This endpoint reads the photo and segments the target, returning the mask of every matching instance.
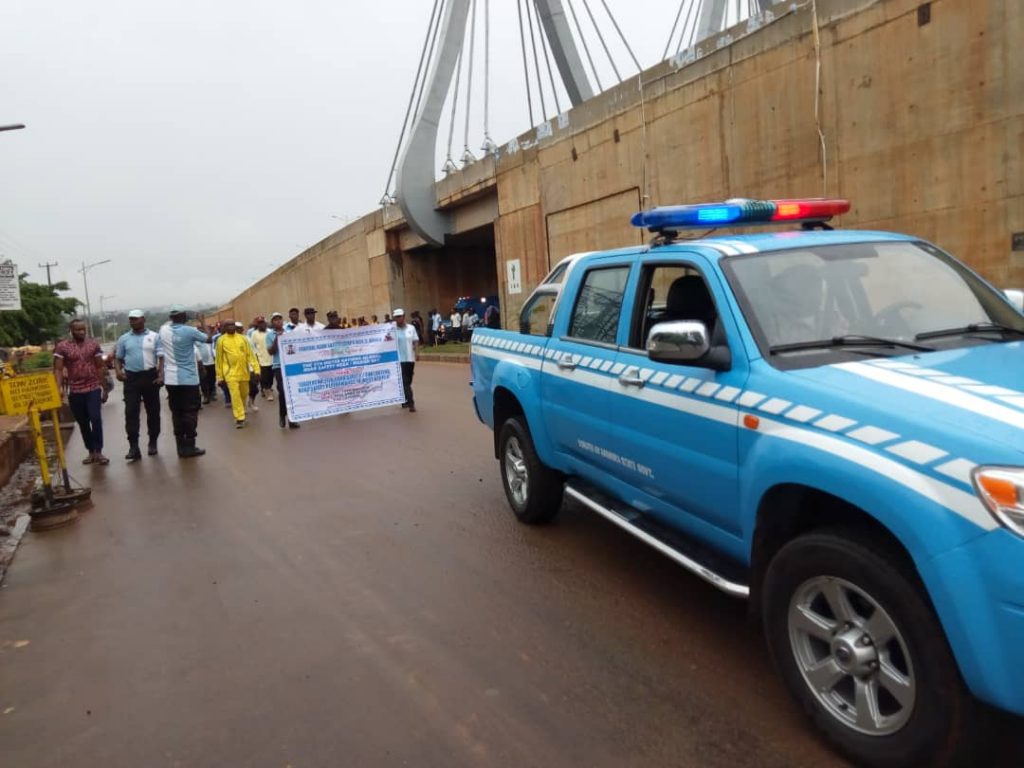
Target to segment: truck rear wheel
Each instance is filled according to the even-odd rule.
[[[888,550],[847,531],[828,531],[803,535],[783,547],[770,564],[764,580],[763,617],[769,648],[791,694],[799,701],[821,732],[858,764],[878,768],[918,765],[953,766],[977,763],[978,753],[971,754],[978,707],[962,682],[942,628],[909,568],[900,557],[884,557]]]
[[[562,478],[560,474],[543,465],[537,455],[528,429],[522,417],[512,417],[505,421],[499,433],[499,456],[503,486],[509,503],[519,521],[529,524],[537,524],[550,521],[558,512],[562,503]]]

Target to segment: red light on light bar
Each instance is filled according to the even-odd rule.
[[[822,199],[820,200],[782,200],[774,201],[776,205],[776,211],[772,217],[771,221],[827,219],[835,215],[839,215],[848,212],[850,207],[849,201],[836,199],[828,200]]]

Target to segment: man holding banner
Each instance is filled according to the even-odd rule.
[[[264,342],[268,352],[272,357],[272,367],[274,379],[278,390],[279,424],[282,429],[286,427],[294,429],[298,429],[301,425],[288,419],[286,397],[284,384],[282,379],[281,360],[279,345],[279,337],[285,333],[285,325],[283,317],[280,312],[274,312],[271,317],[271,327],[267,332]]]
[[[414,326],[406,323],[404,308],[396,308],[392,314],[395,325],[393,331],[397,345],[398,357],[401,367],[402,381],[405,400],[402,407],[407,408],[410,413],[416,412],[412,386],[415,364],[418,354],[419,335]]]
[[[379,407],[401,404],[404,400],[402,370],[396,336],[396,326],[379,324],[352,328],[347,330],[299,329],[274,338],[270,351],[279,356],[282,379],[281,393],[286,396],[288,420],[299,422]]]

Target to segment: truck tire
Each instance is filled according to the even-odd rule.
[[[538,458],[529,431],[522,417],[511,417],[502,424],[499,434],[499,459],[502,481],[506,496],[513,511],[519,521],[528,524],[538,524],[550,521],[559,511],[562,503],[563,479],[560,474],[543,465]]]
[[[874,768],[979,765],[979,754],[974,750],[979,708],[963,683],[942,628],[909,562],[885,542],[854,531],[833,530],[806,534],[785,545],[770,562],[763,585],[763,621],[771,654],[787,687],[825,737],[858,764]]]

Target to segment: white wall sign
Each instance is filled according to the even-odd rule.
[[[0,264],[0,310],[21,310],[22,308],[17,266],[9,261]]]
[[[506,261],[506,286],[508,295],[522,294],[522,282],[521,263],[519,259]]]

